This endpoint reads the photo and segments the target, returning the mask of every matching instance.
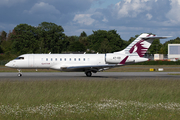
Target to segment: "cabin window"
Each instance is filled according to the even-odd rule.
[[[60,58],[60,61],[62,61],[62,58]]]
[[[74,58],[74,61],[76,61],[76,58]]]
[[[55,58],[55,61],[57,61],[57,58]]]
[[[48,61],[48,58],[46,58],[46,61]]]
[[[51,61],[53,61],[53,58],[51,58]]]
[[[66,58],[64,58],[64,61],[66,61]]]
[[[71,58],[69,58],[69,61],[71,61]]]
[[[83,60],[85,61],[85,57]]]
[[[17,57],[16,60],[23,60],[25,58],[23,57]]]
[[[79,60],[80,62],[80,57]]]

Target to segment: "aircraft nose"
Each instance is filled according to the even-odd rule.
[[[4,65],[7,67],[12,67],[11,63],[9,62]]]

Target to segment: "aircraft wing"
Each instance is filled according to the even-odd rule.
[[[84,72],[89,71],[96,72],[105,70],[115,67],[122,66],[129,63],[129,62],[126,63],[127,58],[128,60],[128,56],[127,56],[118,64],[108,64],[94,65],[95,64],[91,65],[92,64],[84,65],[81,64],[77,65],[78,64],[74,65],[75,64],[67,65],[61,65],[63,66],[58,65],[52,66],[51,69],[59,70],[64,71],[79,71]],[[132,63],[131,61],[130,63]]]
[[[118,65],[116,64],[106,64],[104,65],[92,65],[80,66],[76,66],[62,67],[61,68],[62,71],[88,71],[88,70],[96,72],[99,71],[107,70],[108,69],[119,66],[119,63]]]
[[[106,70],[114,67],[122,66],[126,64],[126,59],[127,61],[128,57],[127,55],[119,64],[109,64],[95,65],[90,65],[92,64],[86,65],[74,65],[70,66],[72,65],[68,66],[62,66],[60,67],[57,65],[50,67],[53,69],[65,71],[84,71],[82,72],[86,71],[90,71],[94,72]]]

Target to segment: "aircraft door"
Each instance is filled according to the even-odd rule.
[[[28,58],[28,63],[29,67],[33,67],[34,65],[34,56],[32,55],[31,54]]]

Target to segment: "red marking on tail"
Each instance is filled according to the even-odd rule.
[[[128,58],[128,56],[127,56],[119,63],[121,64],[125,64],[125,63]]]
[[[145,45],[141,43],[145,41],[143,40],[141,40],[137,42],[129,51],[129,53],[137,52],[137,54],[141,57],[143,57],[146,52],[146,51],[149,49],[142,46]],[[137,49],[135,52],[134,50],[136,45]]]

